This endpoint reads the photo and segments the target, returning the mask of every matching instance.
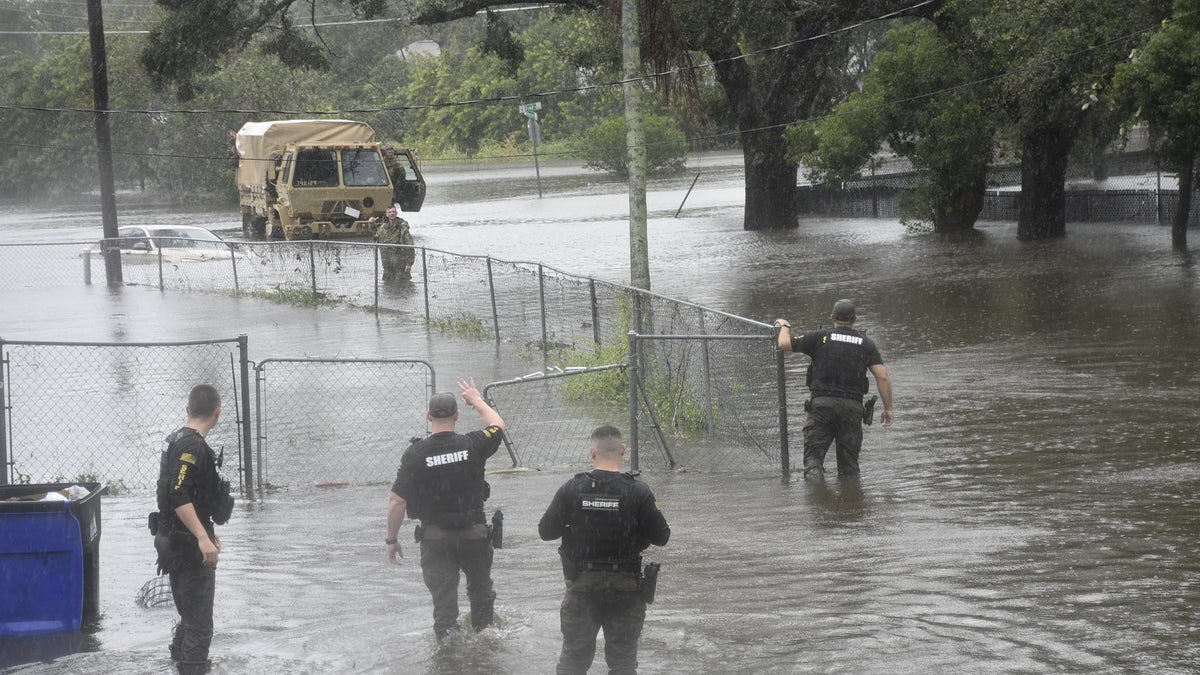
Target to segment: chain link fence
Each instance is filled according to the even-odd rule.
[[[3,413],[0,417],[0,462],[9,483],[102,482],[114,492],[152,490],[157,480],[165,436],[186,423],[186,403],[191,388],[200,382],[216,386],[223,400],[223,419],[208,435],[208,443],[225,457],[223,473],[235,483],[247,477],[244,450],[249,437],[245,426],[243,372],[246,362],[246,337],[225,340],[156,344],[133,344],[0,341],[0,359]]]
[[[632,362],[637,364],[639,397],[652,403],[649,416],[638,415],[636,431],[638,440],[648,432],[647,425],[684,442],[673,443],[666,467],[706,470],[741,470],[779,467],[787,464],[787,417],[779,415],[786,385],[772,326],[706,308],[646,294],[634,323],[642,328],[631,336]]]
[[[628,393],[627,364],[613,364],[588,368],[553,369],[549,372],[540,371],[521,377],[488,384],[482,392],[506,420],[505,445],[515,467],[542,469],[551,467],[588,469],[591,465],[587,450],[592,430],[607,423],[625,429],[630,413],[628,401],[617,396],[603,397],[602,392],[615,394]],[[653,452],[668,456],[670,452],[665,438],[656,434],[634,451],[642,455]]]
[[[781,466],[786,440],[778,414],[781,365],[776,363],[772,326],[628,287],[574,275],[537,263],[513,262],[418,247],[412,282],[380,284],[378,245],[346,242],[237,242],[225,258],[167,264],[165,253],[140,266],[125,265],[125,282],[166,289],[239,295],[254,294],[301,306],[338,303],[408,317],[446,335],[511,347],[517,358],[543,370],[587,368],[628,362],[631,333],[639,339],[639,392],[633,395],[627,386],[597,377],[578,377],[571,386],[585,389],[577,399],[600,408],[602,416],[571,408],[583,421],[556,437],[584,442],[597,421],[631,420],[630,396],[637,396],[646,412],[627,433],[634,439],[652,439],[659,448],[642,454],[650,467],[720,470]],[[395,381],[382,380],[384,366],[327,361],[320,379],[301,373],[314,364],[289,366],[296,374],[262,371],[265,360],[256,371],[259,386],[265,389],[257,452],[264,469],[258,487],[303,483],[377,480],[394,470],[398,443],[423,430],[424,400],[432,386],[433,374],[414,371]],[[542,401],[505,418],[518,428],[543,412],[566,404],[548,381],[538,391]],[[563,463],[567,448],[522,441],[522,451],[534,465]],[[323,450],[311,457],[293,454],[293,449],[317,442]],[[380,402],[400,396],[390,408]],[[348,449],[368,451],[362,459]],[[614,418],[611,405],[624,412]],[[670,458],[669,442],[679,456]]]
[[[255,368],[256,463],[258,467],[258,488],[267,489],[308,485],[373,484],[392,483],[402,455],[413,437],[423,437],[429,432],[426,416],[428,398],[435,392],[436,380],[433,366],[426,361],[413,359],[272,359],[262,360]]]
[[[1105,157],[1103,167],[1072,166],[1067,170],[1065,199],[1066,222],[1137,222],[1170,224],[1180,200],[1176,174],[1159,171],[1154,157],[1146,153],[1123,153]],[[901,159],[872,162],[869,175],[837,185],[805,185],[798,188],[797,201],[801,213],[842,217],[895,219],[900,217],[899,199],[901,194],[922,184],[925,175],[912,169],[911,163]],[[1020,165],[998,165],[989,169],[983,207],[978,218],[987,221],[1017,221],[1021,196]],[[1200,223],[1200,200],[1192,199],[1189,223]]]

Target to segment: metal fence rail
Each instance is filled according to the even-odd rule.
[[[433,366],[422,359],[363,359],[271,358],[258,363],[255,368],[255,417],[257,432],[255,461],[258,468],[258,489],[320,484],[361,483],[389,483],[393,480],[402,453],[413,437],[424,437],[428,431],[426,416],[428,397],[435,391],[436,379]]]
[[[235,465],[244,487],[253,476],[245,451],[249,446],[248,405],[245,381],[247,337],[222,340],[166,343],[87,343],[0,341],[0,391],[4,414],[0,415],[0,483],[31,483],[83,480],[107,483],[114,490],[148,490],[156,484],[165,436],[185,424],[187,395],[196,383],[210,383],[221,393],[224,413],[220,424],[209,433],[208,442],[216,450],[225,452],[227,477]]]

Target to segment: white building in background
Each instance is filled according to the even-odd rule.
[[[427,39],[413,42],[395,53],[401,60],[406,60],[411,56],[422,55],[436,57],[440,57],[440,46],[436,41]]]

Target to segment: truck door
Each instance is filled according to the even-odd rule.
[[[400,205],[401,210],[407,212],[420,212],[426,193],[426,184],[411,151],[406,148],[385,148],[384,157],[393,185],[393,200]]]

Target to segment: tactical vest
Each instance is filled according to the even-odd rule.
[[[483,504],[487,497],[487,484],[482,478],[482,469],[456,434],[454,443],[438,442],[443,439],[428,438],[423,441],[427,445],[421,449],[419,467],[412,486],[415,494],[408,507],[408,515],[423,522],[449,528],[459,529],[486,522]],[[465,453],[461,459],[455,455]]]
[[[563,539],[562,553],[580,563],[611,563],[636,565],[645,546],[637,532],[639,503],[636,497],[638,486],[633,476],[624,472],[614,477],[587,472],[575,475],[577,489],[568,521],[568,533]]]

